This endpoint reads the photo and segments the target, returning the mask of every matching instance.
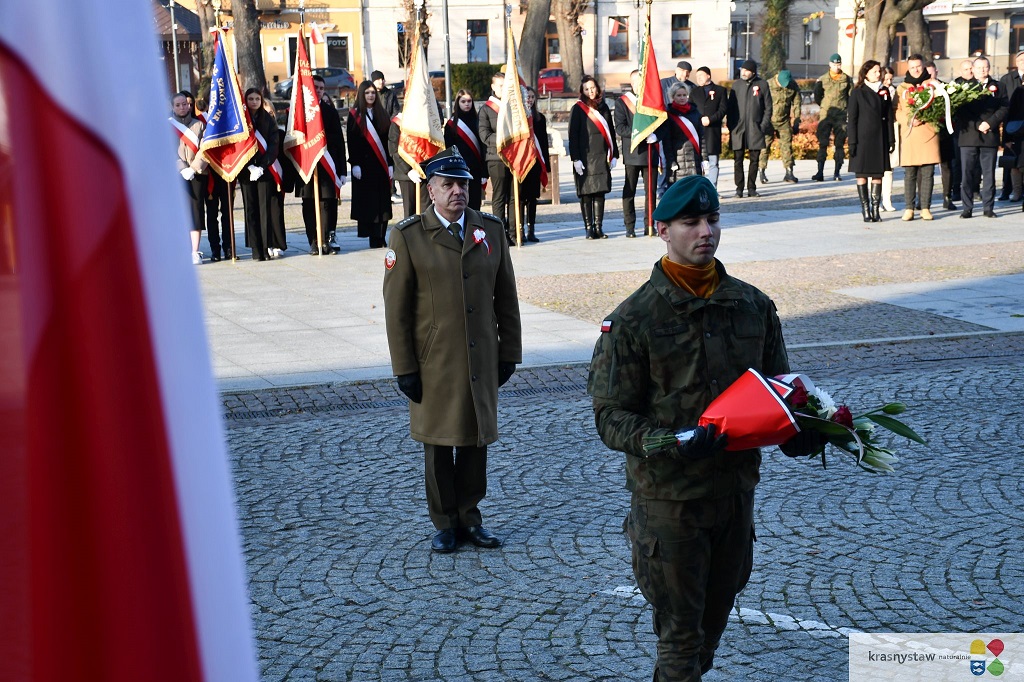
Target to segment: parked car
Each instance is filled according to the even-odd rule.
[[[356,84],[351,74],[347,69],[339,67],[312,68],[312,75],[324,77],[327,92],[332,95],[337,95],[340,90],[356,90]],[[293,78],[287,78],[277,83],[274,89],[275,96],[282,99],[291,99]]]
[[[564,91],[564,76],[562,68],[546,68],[540,70],[538,74],[537,89],[540,94],[545,94],[549,92],[556,93],[560,93]]]

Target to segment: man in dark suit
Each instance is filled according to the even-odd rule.
[[[994,218],[996,158],[1000,139],[1000,126],[1008,112],[1008,102],[1000,84],[989,76],[989,60],[980,56],[973,63],[974,87],[987,90],[992,96],[981,97],[962,106],[956,114],[962,173],[961,189],[963,204],[962,218],[972,218],[974,202],[974,190],[980,174],[981,182],[980,193],[985,217]]]
[[[999,201],[1011,201],[1016,203],[1021,201],[1024,186],[1020,169],[1006,167],[1003,172],[1003,186]],[[1000,83],[1008,103],[1017,89],[1021,87],[1024,74],[1024,50],[1020,50],[1015,57],[1015,68],[1011,70],[1000,79]],[[1004,152],[1009,151],[1017,157],[1024,151],[1021,144],[1004,141]]]
[[[773,130],[771,120],[773,107],[769,88],[766,81],[757,76],[757,62],[748,59],[741,65],[740,78],[734,82],[728,101],[727,122],[730,133],[730,144],[734,154],[734,175],[737,197],[743,197],[744,187],[744,156],[749,150],[749,171],[746,177],[747,197],[760,197],[756,189],[758,163],[761,152],[766,146],[766,135]]]
[[[727,111],[727,92],[725,88],[713,83],[709,67],[701,66],[695,73],[697,86],[690,93],[691,101],[701,114],[701,122],[704,127],[705,133],[704,145],[708,153],[709,169],[707,175],[708,179],[716,186],[719,175],[719,160],[722,148],[721,135],[722,122],[726,119]]]
[[[320,76],[313,75],[313,80],[320,107],[326,141],[325,157],[334,167],[334,174],[342,186],[347,180],[347,165],[345,141],[339,114],[326,92],[325,80]],[[316,170],[319,180],[319,200],[324,242],[323,253],[341,252],[336,240],[339,202],[338,193],[340,187],[335,185],[335,180],[321,161]],[[311,255],[318,255],[318,245],[314,183],[312,177],[309,182],[304,184],[298,179],[295,196],[302,198],[302,212],[305,229]]]
[[[668,94],[669,87],[678,82],[682,83],[687,87],[687,91],[691,92],[697,85],[690,80],[690,75],[692,71],[692,65],[687,61],[678,61],[673,75],[661,80],[664,102],[668,105],[670,101]]]

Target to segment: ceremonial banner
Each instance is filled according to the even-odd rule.
[[[510,26],[506,32],[509,48],[509,61],[506,66],[504,84],[497,122],[497,152],[502,158],[517,181],[522,182],[538,159],[537,149],[534,143],[532,130],[523,99],[522,80],[518,65],[517,47]]]
[[[200,149],[213,169],[228,182],[233,181],[257,151],[257,144],[232,64],[231,60],[227,58],[223,33],[216,29],[214,39],[215,43],[214,66],[211,79],[210,106],[207,115],[207,125]]]
[[[413,59],[402,112],[401,131],[398,148],[399,155],[425,179],[425,175],[420,164],[444,149],[444,133],[433,89],[428,74],[425,50],[417,32],[413,55]]]
[[[326,148],[326,138],[319,100],[316,94],[305,43],[304,29],[300,23],[297,41],[297,51],[288,121],[283,146],[285,154],[292,162],[304,183],[308,183],[312,177],[316,167]]]
[[[174,138],[168,135],[166,77],[153,39],[124,39],[153,24],[150,5],[123,1],[113,12],[107,0],[34,0],[0,3],[0,586],[0,679],[37,682],[256,682],[258,676],[245,575],[218,396],[212,379],[200,298],[185,232],[189,223],[181,179],[174,170]],[[118,84],[116,98],[95,85]],[[54,239],[71,227],[73,239]],[[221,70],[224,84],[234,80]]]
[[[640,57],[640,83],[639,92],[635,93],[637,98],[631,134],[631,151],[633,151],[661,126],[667,117],[657,64],[651,38],[651,5],[649,2]]]

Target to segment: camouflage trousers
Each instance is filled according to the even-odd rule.
[[[794,161],[792,151],[793,132],[792,127],[788,122],[779,124],[773,123],[774,131],[770,136],[766,136],[765,145],[765,149],[760,156],[759,165],[759,170],[765,170],[767,167],[768,160],[773,142],[777,136],[781,145],[781,158],[785,169],[790,171],[794,166]]]
[[[710,670],[737,593],[747,584],[752,568],[754,532],[753,523],[753,490],[722,498],[680,501],[654,500],[633,496],[625,527],[631,542],[633,571],[639,588],[653,610],[653,629],[658,638],[658,656],[654,676],[655,682],[699,682],[703,672]]]
[[[831,137],[834,133],[834,160],[841,165],[845,157],[844,149],[847,137],[846,122],[845,118],[829,118],[819,121],[817,132],[817,138],[819,146],[817,154],[817,161],[819,166],[827,160],[827,150]]]

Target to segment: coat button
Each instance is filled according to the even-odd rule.
[[[467,312],[470,313],[472,313],[474,309],[471,306],[467,308]]]
[[[474,341],[470,341],[469,346],[470,348],[474,348],[475,347],[475,343]]]
[[[477,380],[477,376],[475,375],[474,374],[471,378],[471,380],[475,382]]]
[[[469,274],[467,273],[463,273],[464,280],[469,278]]]
[[[711,332],[706,332],[705,335],[706,338],[711,338]]]

